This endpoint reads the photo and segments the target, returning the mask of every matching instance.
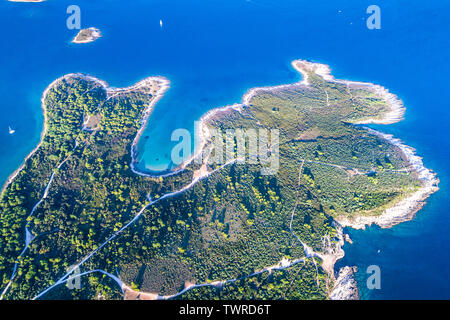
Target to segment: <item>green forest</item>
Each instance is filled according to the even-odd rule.
[[[39,299],[123,299],[122,288],[107,275],[94,270],[103,270],[118,277],[125,285],[135,290],[180,299],[327,299],[333,285],[334,275],[325,272],[318,257],[306,257],[304,248],[297,238],[318,253],[326,252],[328,246],[339,246],[334,219],[339,216],[376,215],[420,187],[420,181],[398,148],[353,123],[386,113],[387,103],[368,88],[328,82],[310,71],[310,86],[291,85],[281,89],[260,91],[239,111],[233,109],[215,114],[206,124],[210,129],[229,130],[244,128],[279,130],[279,170],[271,175],[261,175],[262,165],[236,162],[223,166],[213,163],[204,164],[211,174],[188,187],[200,165],[193,162],[176,174],[163,177],[140,176],[132,171],[132,145],[140,127],[147,107],[154,97],[150,88],[138,88],[112,97],[96,82],[79,75],[66,76],[51,87],[44,100],[46,129],[39,147],[26,161],[17,176],[3,191],[0,201],[0,289],[6,291],[3,299],[32,299],[65,276],[69,267],[80,263],[81,272],[91,272],[81,277],[81,288],[69,290],[62,282],[43,295]],[[260,271],[283,260],[300,262],[280,270]],[[189,284],[205,284],[178,295]],[[27,229],[32,240],[23,254]],[[212,147],[213,141],[208,140],[204,150]],[[213,283],[230,280],[219,287]],[[167,195],[181,189],[180,194]]]

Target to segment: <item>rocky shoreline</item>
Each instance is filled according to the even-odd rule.
[[[340,269],[339,274],[335,282],[335,285],[332,292],[329,296],[330,300],[359,300],[359,293],[356,280],[355,281],[354,275],[357,271],[357,267],[351,267],[347,266]]]
[[[426,199],[433,193],[439,190],[439,180],[436,174],[431,170],[425,167],[421,157],[415,154],[415,149],[402,143],[400,139],[395,138],[391,135],[382,133],[372,129],[366,128],[369,132],[386,140],[400,149],[407,160],[410,164],[410,170],[416,173],[423,184],[419,189],[397,203],[385,210],[381,215],[373,216],[359,216],[353,219],[349,219],[345,217],[340,217],[336,219],[343,227],[350,227],[354,229],[363,229],[372,224],[376,224],[382,228],[389,228],[400,223],[412,220],[417,212],[426,204]]]
[[[170,87],[170,80],[160,76],[146,78],[131,86],[123,88],[114,88],[109,86],[106,81],[97,78],[93,76],[79,73],[70,73],[56,79],[49,85],[45,89],[41,97],[41,103],[44,119],[43,129],[41,133],[41,138],[39,143],[24,159],[21,165],[8,177],[1,190],[0,195],[1,197],[9,184],[14,180],[17,175],[23,168],[26,162],[36,151],[40,146],[47,130],[46,110],[45,99],[50,89],[56,85],[59,81],[71,78],[73,79],[80,78],[85,80],[94,82],[105,90],[107,95],[107,99],[110,99],[122,93],[129,92],[133,90],[138,90],[146,86],[151,87],[155,84],[158,88],[152,96],[151,100],[144,112],[140,128],[132,144],[132,160],[131,167],[134,173],[141,175],[145,175],[147,174],[135,170],[133,164],[135,161],[136,147],[140,137],[141,136],[153,108],[158,101]]]
[[[152,112],[155,105],[163,96],[170,87],[170,82],[167,78],[160,76],[149,77],[142,80],[131,86],[122,88],[115,88],[108,85],[106,81],[97,78],[89,75],[78,74],[76,75],[87,80],[94,81],[106,91],[107,96],[107,100],[115,97],[121,94],[137,90],[142,90],[146,88],[148,90],[147,94],[151,95],[150,101],[145,109],[141,120],[141,124],[136,136],[135,137],[131,146],[131,162],[130,167],[133,173],[143,176],[151,177],[155,177],[157,176],[140,171],[135,168],[138,142],[147,124],[149,116]]]
[[[383,214],[373,217],[360,216],[351,221],[345,217],[335,218],[339,234],[339,248],[330,253],[323,253],[324,268],[333,269],[335,262],[343,257],[344,253],[342,249],[344,236],[342,232],[342,227],[351,227],[357,229],[363,228],[367,225],[375,223],[384,228],[389,228],[396,224],[412,219],[417,211],[421,209],[429,195],[437,191],[439,181],[434,173],[425,167],[420,157],[416,155],[414,149],[405,145],[398,139],[380,132],[367,128],[370,133],[387,140],[400,149],[410,164],[411,170],[417,173],[423,182],[423,186],[418,190],[390,208],[386,209]],[[351,86],[361,86],[368,89],[385,101],[389,109],[378,118],[370,118],[361,120],[354,124],[392,124],[402,120],[406,109],[400,99],[384,87],[370,83],[335,79],[332,75],[330,67],[324,64],[310,62],[303,60],[296,60],[292,62],[293,68],[303,76],[300,82],[269,87],[251,88],[243,97],[241,103],[214,109],[205,114],[200,120],[199,136],[201,143],[196,153],[180,167],[182,169],[200,154],[208,138],[207,120],[218,113],[233,110],[240,112],[243,107],[248,107],[252,98],[260,91],[272,91],[295,86],[309,86],[308,72],[314,72],[325,80]],[[340,269],[337,279],[335,277],[335,285],[330,294],[330,299],[358,299],[359,295],[354,275],[357,267],[345,267]]]
[[[102,35],[99,29],[92,27],[84,29],[81,29],[72,41],[72,43],[80,44],[85,43],[89,43],[94,41],[102,37]]]
[[[359,216],[351,220],[346,217],[339,217],[334,220],[342,227],[350,227],[356,229],[364,229],[366,225],[376,224],[383,228],[389,228],[397,224],[413,219],[415,215],[425,204],[425,200],[433,193],[439,190],[438,186],[439,180],[434,172],[424,166],[421,157],[415,154],[415,149],[402,143],[400,139],[395,138],[391,135],[380,132],[366,127],[368,132],[388,141],[390,143],[399,148],[410,165],[411,171],[417,173],[419,178],[422,182],[422,186],[416,191],[384,211],[381,215],[375,216]],[[389,107],[389,111],[385,112],[381,118],[369,119],[365,119],[354,124],[390,124],[398,122],[402,120],[406,109],[400,99],[385,88],[375,84],[342,80],[336,80],[331,74],[331,70],[328,65],[310,63],[301,60],[293,61],[294,68],[304,76],[304,82],[308,84],[307,73],[303,70],[306,68],[313,71],[327,81],[339,83],[347,85],[356,85],[363,86],[371,90],[385,101]],[[356,267],[347,266],[340,269],[335,285],[330,294],[329,298],[333,300],[350,300],[359,299],[359,294],[357,284],[354,275],[357,270]],[[341,257],[336,257],[336,261]]]
[[[391,135],[380,132],[366,127],[365,129],[370,133],[388,141],[390,143],[399,148],[410,165],[409,167],[411,171],[416,173],[422,182],[422,186],[416,191],[392,206],[386,209],[381,215],[375,216],[359,216],[352,220],[345,217],[339,217],[334,220],[339,224],[338,232],[342,234],[341,227],[350,227],[356,229],[364,229],[366,225],[376,224],[383,228],[389,228],[397,224],[413,219],[415,215],[425,204],[425,200],[433,193],[439,190],[438,186],[439,180],[434,172],[423,165],[422,158],[415,153],[415,149],[402,143],[400,139],[395,138]],[[370,118],[359,121],[354,124],[390,124],[398,122],[402,120],[406,109],[401,101],[396,95],[389,92],[389,90],[381,86],[370,83],[359,82],[343,80],[337,80],[332,76],[330,67],[323,64],[313,63],[302,60],[296,60],[292,64],[295,69],[303,75],[303,79],[301,84],[308,85],[308,73],[305,71],[312,71],[327,81],[339,83],[347,85],[355,85],[362,86],[369,89],[384,100],[390,109],[379,118]],[[333,300],[348,300],[359,299],[359,294],[357,284],[353,274],[357,271],[356,267],[347,266],[340,269],[339,273],[329,297]],[[338,249],[334,262],[335,262],[344,256]],[[343,241],[339,241],[341,246],[343,246]]]
[[[201,125],[201,134],[200,138],[203,146],[208,134],[205,122],[210,118],[217,113],[232,109],[240,111],[242,107],[248,106],[251,99],[260,91],[272,91],[295,86],[309,86],[308,73],[313,71],[327,81],[350,85],[354,85],[363,86],[369,89],[384,100],[390,109],[384,113],[381,118],[371,119],[364,119],[354,124],[390,124],[398,122],[402,120],[406,109],[401,100],[387,89],[379,85],[361,82],[344,80],[336,80],[331,74],[331,70],[328,65],[301,60],[296,60],[292,62],[292,67],[304,77],[300,82],[295,83],[269,87],[252,88],[244,95],[241,103],[211,110],[200,119]],[[439,183],[435,173],[424,167],[423,163],[420,157],[416,155],[414,149],[404,144],[399,140],[389,135],[367,128],[370,133],[378,136],[388,141],[399,148],[403,153],[411,165],[412,170],[418,173],[420,179],[425,182],[423,188],[417,194],[408,201],[412,203],[411,207],[405,204],[395,206],[396,210],[391,210],[382,215],[386,216],[373,222],[387,227],[405,221],[402,218],[394,217],[394,212],[398,212],[398,216],[404,217],[408,216],[410,220],[414,215],[423,205],[422,201],[427,198],[430,194],[438,190],[437,184]],[[361,223],[352,224],[343,218],[338,221],[343,226],[353,226],[360,229]],[[399,212],[400,208],[410,211],[408,214]],[[184,165],[192,161],[193,155]],[[392,223],[388,223],[389,218],[392,218]],[[363,220],[367,217],[361,217]]]

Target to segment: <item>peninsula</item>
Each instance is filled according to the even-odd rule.
[[[70,74],[54,81],[43,94],[42,101],[45,117],[45,125],[41,142],[6,184],[0,198],[0,291],[2,299],[351,299],[358,298],[353,266],[344,267],[335,276],[334,263],[345,255],[342,247],[348,236],[343,233],[343,226],[363,227],[372,223],[387,227],[412,218],[430,194],[438,190],[437,175],[425,167],[414,150],[392,137],[362,126],[368,123],[393,123],[402,119],[405,108],[397,97],[379,85],[333,79],[329,66],[297,59],[291,65],[304,76],[300,82],[272,87],[255,88],[248,91],[240,103],[212,110],[202,117],[199,132],[202,143],[191,158],[169,175],[155,176],[135,169],[138,153],[138,140],[155,105],[169,87],[169,81],[161,77],[148,78],[128,88],[112,88],[97,78],[81,74]],[[278,150],[279,169],[263,175],[264,163],[242,161],[234,144],[230,160],[219,163],[210,160],[218,153],[214,132],[226,133],[241,128],[279,131],[278,143],[265,141],[271,154]],[[80,289],[71,290],[64,285],[75,271],[84,283]]]

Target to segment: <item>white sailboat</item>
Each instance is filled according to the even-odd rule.
[[[162,28],[163,27],[163,23],[161,19],[160,21],[160,27]]]
[[[9,134],[14,134],[15,133],[15,129],[14,131],[9,125]]]

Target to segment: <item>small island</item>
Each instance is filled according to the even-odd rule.
[[[72,43],[79,43],[77,44],[84,43],[89,43],[94,41],[101,37],[102,37],[100,30],[96,28],[92,27],[84,29],[81,29],[72,41]]]

